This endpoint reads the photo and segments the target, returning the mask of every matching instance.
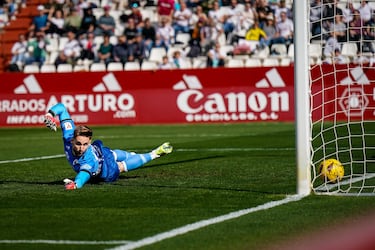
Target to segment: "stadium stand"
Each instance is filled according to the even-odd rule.
[[[170,44],[165,44],[157,38],[153,47],[148,47],[145,53],[145,60],[160,63],[164,54],[172,59],[173,52],[179,49],[187,61],[184,68],[206,68],[206,54],[210,46],[216,41],[220,43],[222,52],[227,55],[225,62],[225,67],[255,67],[259,65],[274,65],[287,66],[293,64],[294,56],[294,41],[271,43],[266,46],[258,46],[249,53],[243,54],[236,54],[236,49],[239,39],[244,39],[244,27],[229,29],[230,25],[216,21],[209,27],[208,22],[210,18],[216,20],[210,6],[204,6],[205,15],[196,17],[194,8],[191,9],[193,14],[191,21],[191,33],[176,33],[176,41],[172,40]],[[13,16],[0,14],[0,72],[7,70],[12,56],[11,49],[18,40],[20,34],[27,34],[33,18],[38,15],[37,6],[43,4],[48,7],[48,0],[28,0],[26,5],[19,5]],[[114,34],[110,38],[110,43],[115,46],[118,42],[118,37],[126,32],[127,20],[131,17],[136,19],[132,12],[133,6],[126,6],[126,2],[117,5],[107,0],[89,0],[84,2],[91,5],[93,15],[97,20],[105,13],[104,7],[110,8],[110,16],[115,19],[115,27]],[[46,64],[54,64],[59,52],[63,50],[69,39],[65,36],[56,36],[47,34],[48,39]],[[139,8],[139,12],[142,16],[142,20],[149,19],[155,32],[159,26],[160,17],[156,9],[157,1],[148,1],[146,6],[142,3],[133,8]],[[358,51],[355,42],[341,42],[341,55],[352,63],[358,56],[373,57],[374,51]],[[329,61],[329,57],[325,58],[322,52],[327,37],[322,43],[312,39],[309,52],[312,58],[311,63],[323,63]],[[226,22],[239,22],[235,19],[235,15],[244,15],[244,1],[239,0],[237,6],[230,6],[230,1],[223,1],[224,6],[220,6],[221,13],[237,13],[231,17]],[[72,71],[97,70],[97,66],[90,65],[96,60],[92,59],[77,58],[76,62],[72,66]],[[273,1],[253,1],[252,12],[262,9],[258,2],[266,3],[265,8],[271,10],[268,14],[276,19],[277,8]],[[93,49],[95,54],[103,40],[103,35],[97,35],[94,39],[95,48]],[[291,13],[293,0],[285,0],[288,18],[293,19]],[[338,0],[337,7],[347,11],[347,0]],[[193,44],[198,41],[201,46],[200,53],[192,55],[192,52],[197,53]],[[200,21],[203,25],[198,34],[194,33],[196,26]],[[375,11],[375,2],[368,2],[369,6]],[[151,67],[148,62],[144,66],[140,65],[140,69]],[[353,2],[354,8],[360,8],[359,2]],[[121,70],[119,67],[110,66],[110,70]],[[88,7],[83,5],[78,6],[81,10]],[[242,59],[242,64],[232,59]],[[199,40],[201,36],[205,36],[205,41]],[[329,34],[328,30],[323,30],[324,34]],[[311,0],[311,4],[315,4],[315,0]],[[371,46],[375,48],[375,44],[373,41]],[[137,28],[141,31],[142,24]],[[25,65],[19,65],[21,69]],[[217,35],[211,38],[210,35]],[[122,70],[126,70],[125,65]]]

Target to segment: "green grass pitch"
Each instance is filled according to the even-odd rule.
[[[175,149],[173,153],[151,162],[142,168],[122,175],[117,182],[109,184],[88,184],[80,190],[64,191],[62,179],[74,178],[75,174],[64,158],[60,131],[54,133],[45,128],[4,128],[0,130],[0,249],[108,249],[122,244],[107,245],[99,242],[136,241],[196,222],[282,199],[287,195],[296,194],[296,180],[294,123],[245,123],[239,124],[94,127],[94,139],[102,139],[107,146],[141,152],[146,152],[166,141],[171,142]],[[312,195],[299,201],[245,215],[241,217],[212,225],[141,248],[142,249],[261,249],[273,244],[335,224],[345,219],[364,214],[375,205],[374,197],[336,197]],[[52,240],[53,244],[37,243],[36,240]],[[47,159],[33,159],[41,156],[53,156]],[[29,159],[24,161],[14,160]],[[27,241],[22,243],[17,240]]]

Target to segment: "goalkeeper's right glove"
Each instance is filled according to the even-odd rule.
[[[68,190],[72,190],[77,189],[76,183],[73,181],[69,179],[64,179],[65,189]]]
[[[56,121],[52,114],[51,113],[47,113],[44,118],[44,122],[47,128],[48,128],[54,131],[57,131],[57,128]]]

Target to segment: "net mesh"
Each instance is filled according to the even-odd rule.
[[[311,153],[312,175],[312,188],[315,193],[324,194],[375,195],[375,75],[374,71],[375,23],[375,1],[344,1],[326,0],[322,1],[310,0],[310,42],[309,47],[311,106]],[[320,173],[319,168],[322,161],[331,158],[337,159],[342,163],[345,173],[343,178],[334,182],[328,180]]]

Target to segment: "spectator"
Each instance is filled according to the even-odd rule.
[[[93,32],[89,32],[86,34],[80,35],[84,37],[81,41],[80,39],[80,45],[82,49],[80,59],[83,60],[88,60],[93,61],[95,58],[96,51],[97,49],[97,45],[95,42],[95,36]]]
[[[328,64],[345,64],[347,63],[347,59],[341,54],[341,50],[337,48],[336,48],[333,53],[331,57],[326,57],[326,58],[323,62],[323,63]]]
[[[323,25],[324,29],[329,30],[331,24],[332,22],[333,24],[335,15],[343,15],[343,11],[337,5],[337,0],[331,0],[333,1],[328,1],[328,2],[324,4],[323,13]]]
[[[158,20],[160,24],[164,18],[165,19],[167,20],[167,22],[171,22],[173,17],[174,9],[175,0],[158,0],[157,5],[157,12],[159,20]]]
[[[201,46],[205,54],[218,42],[219,38],[224,32],[223,28],[221,23],[216,23],[212,17],[209,17],[208,20],[204,26],[201,30]]]
[[[104,6],[104,14],[98,19],[95,31],[95,35],[98,36],[102,36],[106,34],[108,34],[108,35],[113,37],[116,24],[115,23],[115,19],[110,14],[110,6]]]
[[[207,54],[207,67],[209,68],[224,67],[226,55],[222,52],[221,53],[220,47],[221,47],[219,43],[216,43],[214,47],[212,49],[211,48]]]
[[[240,16],[244,9],[244,7],[241,3],[240,5],[237,0],[231,0],[230,3],[230,7],[225,9],[227,10],[226,11],[222,17],[223,18],[222,20],[224,32],[226,36],[226,40],[230,43],[232,43],[233,34],[232,33],[237,25],[238,24],[240,23]]]
[[[324,47],[323,53],[326,58],[329,58],[333,57],[336,50],[340,50],[341,52],[341,47],[339,41],[338,43],[337,37],[335,32],[331,32],[331,35],[327,40]]]
[[[257,21],[255,21],[253,25],[248,31],[245,36],[245,40],[248,41],[252,42],[252,44],[249,44],[250,49],[252,52],[255,48],[252,46],[258,47],[264,48],[266,45],[265,40],[269,40],[268,39],[267,35],[263,29],[259,27],[259,22]]]
[[[335,49],[333,59],[333,63],[336,64],[345,64],[347,63],[347,59],[341,54],[341,50],[339,49]]]
[[[110,42],[110,35],[108,34],[104,34],[103,39],[104,39],[98,50],[97,57],[95,61],[98,62],[102,62],[106,64],[107,66],[112,60],[113,46]]]
[[[139,5],[138,3],[134,3],[132,4],[131,5],[131,13],[129,14],[124,14],[120,16],[120,20],[124,23],[128,23],[128,22],[129,19],[133,19],[135,25],[140,32],[144,24],[143,21],[143,19],[141,11],[139,9]]]
[[[24,65],[25,61],[25,60],[27,57],[27,42],[26,38],[24,34],[20,34],[19,36],[19,40],[13,44],[11,51],[12,55],[11,64],[17,64],[19,68]]]
[[[82,18],[80,14],[79,9],[77,7],[70,9],[70,10],[67,16],[66,15],[64,26],[65,30],[72,30],[77,33],[80,31],[81,24],[82,22]]]
[[[124,34],[126,37],[128,43],[130,44],[134,42],[136,37],[138,33],[138,30],[135,24],[135,22],[133,18],[129,18],[127,24],[126,28],[124,30]]]
[[[240,13],[239,22],[237,26],[237,33],[240,37],[245,35],[246,31],[254,24],[255,20],[258,20],[258,16],[250,1],[246,1],[248,2],[245,2],[244,11]]]
[[[353,3],[350,1],[349,1],[346,6],[347,7],[343,9],[343,16],[344,16],[343,20],[346,25],[350,25],[349,24],[353,19],[354,13],[356,9],[354,7]]]
[[[46,14],[45,7],[42,5],[38,5],[37,9],[39,13],[38,15],[34,17],[32,23],[30,27],[29,26],[30,37],[34,37],[38,32],[45,32],[46,28],[47,30],[48,15]]]
[[[264,39],[264,42],[266,46],[270,46],[271,44],[272,39],[273,39],[276,37],[277,33],[275,24],[275,20],[272,14],[267,17],[267,22],[263,27],[263,29],[267,36],[267,39]]]
[[[130,53],[130,49],[125,35],[122,35],[118,37],[118,43],[114,46],[113,51],[113,61],[116,62],[120,62],[123,64],[125,64],[128,60]]]
[[[291,19],[293,18],[293,14],[290,8],[286,6],[286,1],[284,0],[280,0],[278,7],[275,9],[274,14],[277,23],[278,22],[282,19],[281,18],[280,16],[281,12],[285,12],[286,13],[288,18]]]
[[[141,34],[137,34],[135,40],[130,46],[130,50],[129,61],[135,61],[137,60],[140,64],[141,65],[146,57],[146,51],[147,51],[143,38]]]
[[[282,12],[280,15],[281,19],[281,21],[276,24],[276,32],[277,30],[276,37],[271,40],[270,45],[275,44],[284,44],[288,45],[293,42],[294,28],[293,21],[288,18],[286,13]]]
[[[156,34],[155,47],[163,47],[167,50],[168,50],[171,44],[171,42],[174,36],[174,30],[168,22],[166,17],[161,20],[161,24],[162,25],[158,26]]]
[[[369,6],[368,1],[362,0],[361,0],[361,4],[358,10],[360,12],[361,20],[362,18],[363,22],[367,22],[371,19],[373,10],[372,9],[370,5]]]
[[[68,40],[66,44],[64,46],[62,51],[60,51],[59,55],[55,62],[55,66],[57,66],[60,64],[64,64],[66,63],[74,65],[81,55],[81,47],[77,39],[76,40],[76,35],[73,30],[69,30],[67,33]]]
[[[50,34],[55,35],[62,36],[65,32],[64,28],[65,22],[62,10],[60,9],[56,9],[53,7],[52,6],[49,10],[47,27],[46,28],[46,34]]]
[[[192,15],[190,20],[190,24],[194,26],[199,22],[203,23],[207,21],[208,18],[206,14],[203,10],[202,6],[198,5],[197,7],[196,5],[195,11]]]
[[[172,66],[172,68],[177,69],[184,69],[188,68],[188,66],[187,62],[185,58],[183,58],[182,53],[182,52],[178,50],[173,52],[172,58],[170,62]]]
[[[150,52],[155,43],[156,37],[156,31],[154,27],[153,27],[149,18],[146,18],[144,22],[144,26],[142,30],[142,34],[145,45],[147,49],[148,53]]]
[[[212,5],[212,7],[208,12],[208,17],[211,18],[214,23],[218,23],[223,24],[223,19],[224,19],[223,15],[223,11],[220,9],[220,5],[218,0],[215,0]]]
[[[321,17],[322,19],[323,7],[322,0],[315,0],[310,6],[310,19],[311,27],[310,27],[313,38],[316,36],[321,34],[322,32]]]
[[[97,21],[96,18],[96,17],[93,13],[93,9],[90,7],[85,9],[84,8],[83,13],[84,13],[81,21],[79,31],[80,29],[80,33],[85,33],[89,31],[89,29],[92,29],[92,27],[95,31]]]
[[[267,21],[267,17],[269,14],[273,14],[272,10],[269,5],[267,0],[257,0],[256,3],[255,9],[258,14],[258,20],[260,24],[260,27],[264,27],[263,26]]]
[[[168,56],[167,57],[166,55],[162,57],[162,61],[160,64],[159,62],[158,69],[164,70],[168,69],[172,69],[172,66],[169,61]]]
[[[346,42],[347,40],[347,35],[346,37],[347,31],[347,27],[345,23],[343,21],[343,16],[341,15],[337,15],[335,16],[335,20],[332,24],[331,22],[330,30],[331,32],[335,31],[337,38],[338,41],[341,42]]]
[[[179,32],[188,33],[189,33],[190,29],[190,25],[189,24],[191,16],[192,18],[192,13],[190,9],[189,8],[188,9],[184,0],[180,0],[180,10],[176,10],[174,13],[173,18],[174,38],[175,42],[176,41],[176,37]]]
[[[363,22],[361,18],[360,14],[361,13],[357,10],[354,11],[353,19],[349,24],[349,40],[352,41],[359,41],[361,37],[362,33]]]
[[[31,51],[31,55],[27,58],[26,59],[25,64],[27,65],[35,63],[38,63],[39,67],[45,63],[47,53],[46,48],[49,43],[49,42],[46,38],[45,40],[45,36],[44,32],[40,31],[36,33],[36,39],[32,40],[28,43],[28,47]]]

